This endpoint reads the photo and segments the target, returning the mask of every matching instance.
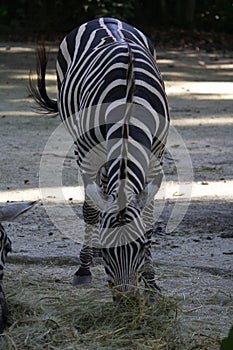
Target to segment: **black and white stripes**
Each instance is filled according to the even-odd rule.
[[[151,225],[148,218],[153,210],[151,202],[159,188],[162,178],[162,172],[160,161],[165,146],[169,123],[169,113],[163,82],[156,64],[153,45],[145,35],[133,27],[116,19],[110,18],[100,18],[82,25],[66,36],[60,46],[57,61],[58,96],[56,108],[47,99],[47,95],[43,88],[45,81],[44,65],[46,57],[40,64],[38,89],[32,88],[36,100],[44,107],[46,103],[49,111],[54,107],[54,111],[58,110],[61,118],[74,140],[76,157],[84,182],[85,190],[84,219],[86,223],[86,241],[80,257],[82,265],[76,274],[76,283],[83,283],[82,277],[90,275],[91,251],[90,246],[94,244],[93,230],[99,229],[99,240],[110,284],[126,292],[130,284],[136,285],[136,276],[143,266],[149,265],[150,253]],[[148,282],[152,287],[156,286],[153,273]]]
[[[11,251],[11,241],[8,237],[3,227],[0,222],[0,284],[3,279],[4,273],[4,267],[7,254]]]
[[[6,325],[8,314],[8,309],[6,301],[5,296],[3,285],[4,269],[5,262],[7,255],[11,250],[11,241],[1,223],[3,221],[10,221],[16,219],[17,217],[31,209],[39,201],[35,201],[31,202],[17,202],[2,204],[0,204],[0,335],[3,332]]]

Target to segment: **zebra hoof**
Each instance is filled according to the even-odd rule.
[[[162,296],[161,290],[156,284],[156,287],[152,290],[146,292],[146,299],[148,303],[148,304],[152,305],[150,304],[157,304],[160,300],[161,302]]]
[[[90,275],[85,275],[81,276],[77,275],[74,275],[72,285],[75,286],[79,285],[86,286],[90,285],[92,281],[92,276]]]

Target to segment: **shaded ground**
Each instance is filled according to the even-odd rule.
[[[165,80],[171,109],[172,124],[182,137],[191,157],[193,168],[193,179],[198,191],[193,193],[193,199],[182,222],[171,231],[165,229],[175,203],[186,208],[189,197],[184,193],[175,190],[180,159],[178,155],[181,148],[180,140],[170,139],[170,149],[178,156],[174,161],[168,151],[165,156],[164,165],[166,180],[171,186],[171,193],[157,201],[158,207],[165,206],[156,225],[153,243],[153,254],[159,283],[165,294],[173,297],[178,302],[182,324],[186,326],[190,341],[185,349],[204,349],[213,350],[219,348],[219,339],[226,335],[232,323],[232,278],[233,200],[232,177],[233,170],[232,151],[233,143],[232,139],[233,53],[212,52],[208,53],[198,50],[158,50],[158,63]],[[1,94],[0,108],[1,181],[0,186],[1,201],[25,199],[25,192],[32,200],[40,195],[30,190],[38,189],[40,160],[48,138],[60,123],[58,119],[50,119],[36,115],[31,110],[31,101],[25,88],[30,67],[34,68],[34,48],[26,45],[9,45],[1,44],[0,49]],[[41,282],[45,291],[47,286],[42,283],[45,278],[50,297],[52,285],[56,289],[72,290],[69,283],[78,263],[77,254],[81,248],[79,242],[73,242],[65,232],[60,232],[48,216],[44,205],[40,205],[14,223],[4,223],[13,243],[14,253],[9,256],[6,272],[6,286],[8,294],[12,293],[11,287],[19,293],[22,286],[27,299],[36,300],[35,294]],[[63,165],[63,185],[76,187],[78,174],[71,150]],[[94,269],[94,277],[93,286],[97,285],[108,295],[103,269],[98,264]],[[51,48],[50,68],[48,78],[50,86],[49,90],[55,97],[54,54],[55,49]],[[66,201],[81,217],[81,205],[78,200]],[[89,340],[79,349],[93,349],[93,345]],[[80,218],[77,225],[77,230],[83,233],[83,223]],[[206,195],[206,189],[212,183],[213,193]],[[55,206],[61,207],[65,204],[54,198]],[[8,335],[14,340],[15,335],[13,327]],[[147,350],[152,348],[145,345],[137,348]],[[64,344],[59,343],[56,348],[65,349]],[[51,158],[57,160],[56,148]],[[81,292],[77,289],[74,293],[79,298]],[[24,348],[37,349],[35,344]],[[113,346],[111,341],[106,349],[110,350]],[[47,197],[48,206],[54,205]],[[11,349],[7,344],[3,349]],[[69,221],[67,217],[60,219]],[[25,282],[31,279],[31,284]],[[136,349],[135,343],[131,348]]]

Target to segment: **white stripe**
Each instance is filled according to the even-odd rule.
[[[107,31],[108,36],[112,38],[116,43],[117,41],[117,40],[113,35],[112,33],[106,25],[105,26],[104,19],[102,18],[100,18],[99,22],[102,28],[105,29],[106,33]]]
[[[56,69],[58,78],[61,84],[63,81],[64,77],[63,72],[57,60]]]
[[[67,44],[66,37],[62,42],[60,46],[60,51],[61,49],[62,54],[65,59],[67,63],[68,68],[69,67],[71,63],[71,59],[67,46]]]

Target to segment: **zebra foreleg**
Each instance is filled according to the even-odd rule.
[[[153,263],[151,252],[151,247],[152,235],[153,231],[152,229],[154,221],[153,215],[154,205],[154,201],[153,201],[144,209],[143,214],[143,219],[146,229],[146,237],[145,258],[145,262],[142,269],[142,278],[144,279],[145,285],[148,289],[152,291],[159,292],[161,291],[156,282],[156,278]]]
[[[6,325],[9,313],[9,311],[6,300],[5,295],[3,288],[3,285],[1,280],[0,285],[0,335],[2,334]]]
[[[93,207],[90,203],[86,197],[83,207],[83,213],[85,224],[85,232],[84,243],[82,248],[80,252],[80,265],[79,269],[75,273],[73,279],[73,285],[86,285],[91,283],[92,277],[90,267],[92,263],[93,257],[93,252],[98,246],[98,232],[97,225],[99,221],[99,211]]]

